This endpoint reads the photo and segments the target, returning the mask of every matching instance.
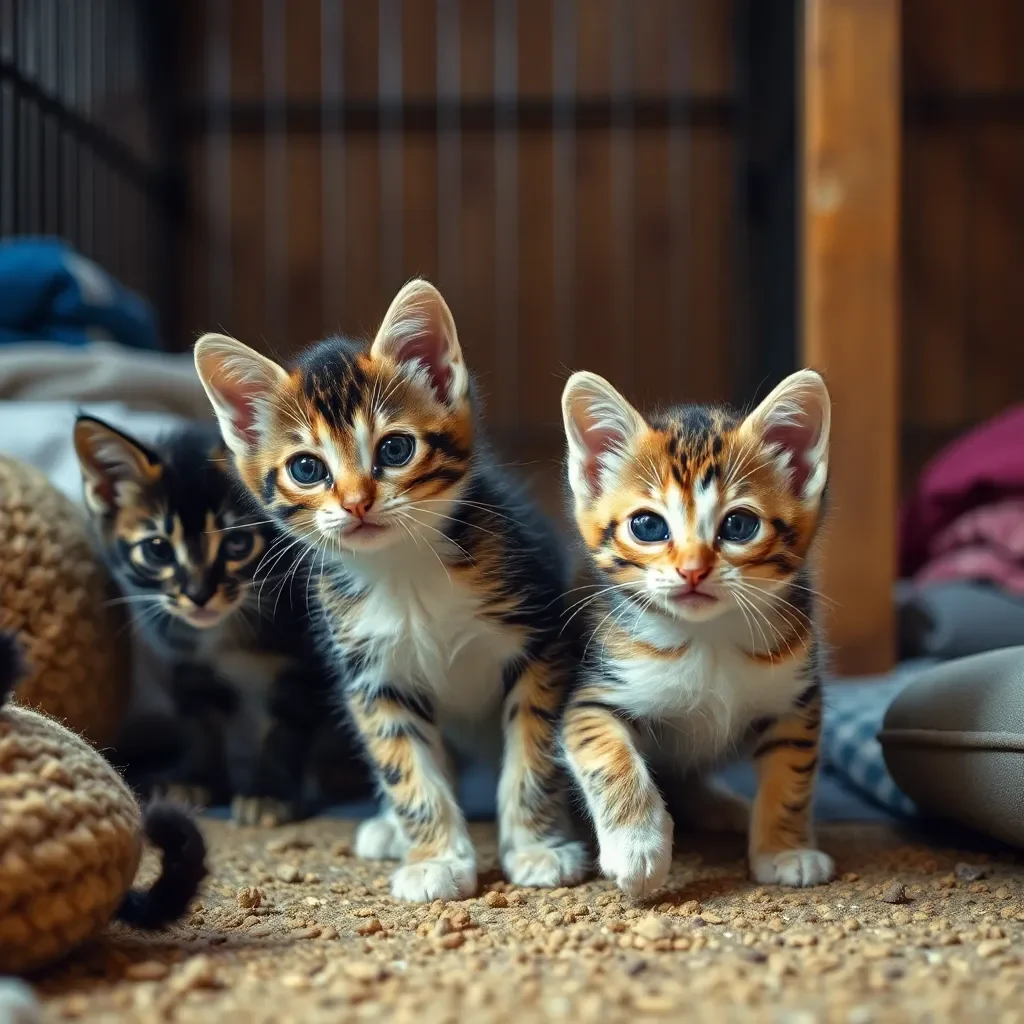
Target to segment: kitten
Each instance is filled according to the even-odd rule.
[[[148,447],[94,417],[82,415],[77,418],[73,439],[83,472],[85,501],[107,561],[143,638],[172,668],[172,699],[184,725],[179,764],[148,783],[199,803],[232,801],[233,816],[241,823],[280,822],[300,815],[308,779],[311,737],[333,715],[323,671],[317,659],[302,601],[303,580],[289,588],[296,575],[286,541],[254,508],[230,471],[230,458],[214,425],[188,424]],[[153,737],[140,738],[129,730],[118,756],[139,747],[129,759],[141,771]],[[253,577],[262,564],[273,576],[261,598]]]
[[[573,645],[561,632],[561,609],[567,579],[562,552],[547,521],[493,461],[476,421],[474,392],[449,309],[437,289],[418,279],[400,290],[370,348],[336,337],[307,350],[290,372],[229,337],[207,335],[196,346],[196,364],[243,479],[271,515],[315,549],[325,642],[347,677],[345,701],[379,779],[383,813],[360,826],[355,849],[363,857],[404,859],[391,880],[397,898],[418,901],[467,897],[477,888],[476,856],[456,797],[446,743],[468,753],[493,753],[504,746],[498,797],[501,860],[510,881],[527,886],[558,886],[578,880],[584,871],[584,846],[571,838],[565,778],[554,756],[556,719],[574,670]]]
[[[563,415],[568,444],[568,476],[575,518],[597,580],[591,634],[577,687],[567,702],[561,726],[562,746],[597,829],[601,870],[629,894],[645,895],[663,885],[671,864],[673,823],[657,784],[708,826],[749,829],[749,864],[757,882],[804,886],[830,881],[834,874],[833,859],[813,846],[811,806],[820,732],[822,643],[815,619],[811,548],[822,517],[827,478],[830,402],[822,377],[806,369],[787,378],[747,417],[723,407],[683,406],[643,417],[606,381],[591,373],[574,373],[563,392]],[[747,749],[753,752],[760,782],[753,808],[702,780],[707,771]]]

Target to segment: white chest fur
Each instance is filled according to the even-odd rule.
[[[399,556],[390,550],[346,564],[346,568],[366,589],[357,611],[345,625],[345,632],[355,641],[368,644],[375,661],[368,681],[412,689],[430,698],[445,733],[457,741],[477,735],[486,721],[496,724],[502,693],[502,669],[521,651],[522,641],[512,630],[485,616],[481,598],[456,571],[445,568],[430,550],[401,548]]]
[[[784,714],[793,707],[794,700],[809,685],[803,656],[772,664],[757,663],[747,656],[726,630],[708,630],[685,637],[686,651],[674,657],[637,657],[608,663],[619,680],[618,701],[627,711],[652,723],[640,732],[643,745],[651,758],[682,768],[705,767],[728,758],[751,723],[758,718]]]

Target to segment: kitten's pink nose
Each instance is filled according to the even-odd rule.
[[[680,576],[691,588],[696,589],[700,583],[707,579],[711,573],[711,567],[707,566],[694,567],[685,568],[677,568],[677,571]]]
[[[349,515],[361,520],[367,515],[373,503],[373,498],[369,496],[360,496],[360,497],[342,501],[342,506]]]

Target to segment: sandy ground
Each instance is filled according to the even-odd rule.
[[[908,844],[886,826],[823,826],[821,844],[837,858],[840,881],[802,892],[750,884],[738,841],[705,837],[681,844],[667,890],[651,904],[636,904],[602,880],[556,892],[511,888],[497,872],[492,828],[475,828],[482,868],[481,895],[471,900],[422,906],[397,903],[387,893],[387,864],[357,861],[351,854],[352,822],[322,820],[283,830],[239,829],[217,821],[203,822],[209,843],[211,875],[187,922],[157,937],[147,939],[118,928],[61,968],[37,980],[50,1020],[303,1024],[362,1020],[422,1024],[450,1021],[751,1021],[810,1022],[933,1021],[1024,1022],[1024,866],[1009,853],[980,854]]]

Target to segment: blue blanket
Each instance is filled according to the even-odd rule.
[[[26,238],[0,241],[0,345],[34,340],[56,342],[79,346],[103,337],[133,348],[154,349],[159,348],[155,318],[149,304],[58,238]]]

